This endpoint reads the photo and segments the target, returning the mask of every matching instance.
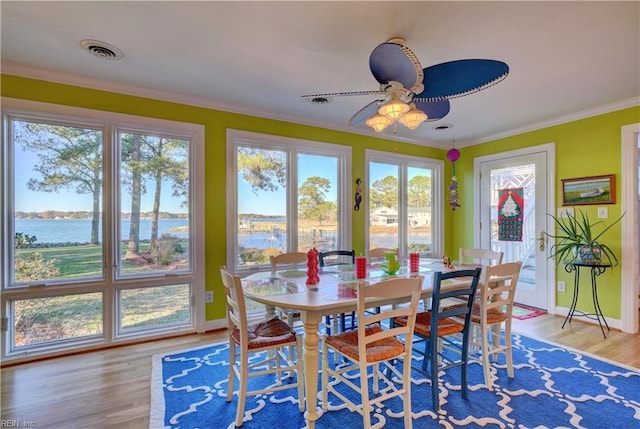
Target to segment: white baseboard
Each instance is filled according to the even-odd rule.
[[[608,317],[604,317],[606,318],[606,322],[610,328],[622,329],[622,321],[619,319],[615,319]],[[581,313],[575,313],[572,320],[575,320],[597,325],[598,321],[594,319],[579,315]],[[555,314],[565,317],[569,314],[569,308],[561,307],[555,307]],[[606,327],[603,323],[603,325],[606,331]]]

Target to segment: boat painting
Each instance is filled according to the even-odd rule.
[[[604,176],[595,176],[572,179],[562,179],[563,203],[564,206],[571,205],[605,204],[615,204],[615,175],[608,175]]]
[[[580,197],[583,198],[596,197],[605,194],[605,190],[602,188],[597,188],[584,192],[580,193]]]

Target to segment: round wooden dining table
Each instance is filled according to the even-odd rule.
[[[317,403],[318,391],[319,348],[320,337],[319,330],[323,316],[356,311],[357,302],[356,295],[357,281],[378,282],[390,278],[378,266],[374,265],[369,267],[366,279],[356,279],[352,266],[326,267],[319,272],[319,282],[315,284],[307,284],[307,270],[285,270],[274,273],[268,272],[260,272],[252,274],[242,279],[245,297],[267,306],[267,317],[275,316],[274,307],[286,308],[298,311],[304,328],[303,353],[306,403],[305,417],[308,429],[314,428],[316,420],[321,417],[322,412]],[[420,275],[424,276],[422,299],[431,298],[433,271],[448,271],[439,260],[421,261],[419,273],[410,273],[405,265],[395,276],[403,276]],[[460,285],[462,281],[449,280],[441,287]],[[372,306],[394,304],[394,302],[372,301]]]

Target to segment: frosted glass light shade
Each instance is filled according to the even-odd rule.
[[[428,117],[424,112],[416,108],[413,103],[410,110],[399,118],[398,121],[403,125],[412,130],[415,130],[421,123],[425,121]]]
[[[385,116],[377,114],[369,118],[365,123],[368,126],[372,128],[377,132],[382,132],[386,128],[393,123],[393,120]]]
[[[395,120],[410,110],[410,106],[406,103],[400,100],[393,99],[384,103],[379,107],[378,112],[380,115],[385,116],[393,120]]]

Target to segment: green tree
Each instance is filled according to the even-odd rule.
[[[24,149],[34,152],[40,161],[34,168],[34,172],[39,174],[39,178],[30,178],[27,185],[30,190],[48,192],[57,192],[63,189],[70,189],[79,194],[90,194],[92,198],[92,220],[90,244],[98,244],[100,213],[100,204],[102,181],[102,134],[101,130],[27,122],[16,122],[15,133],[15,141]]]
[[[154,136],[131,134],[123,134],[120,141],[122,157],[122,173],[121,178],[123,186],[131,193],[131,217],[126,258],[133,258],[140,255],[140,224],[142,195],[146,193],[149,186],[153,186],[154,190],[152,211],[151,238],[152,245],[158,238],[158,226],[161,210],[161,198],[164,184],[167,180],[172,184],[174,197],[183,197],[182,206],[188,205],[189,186],[188,141]]]
[[[257,195],[258,190],[275,191],[281,186],[286,186],[286,153],[282,151],[269,150],[247,147],[238,147],[237,151],[238,161],[238,171],[242,176],[243,180],[250,184],[253,192]]]
[[[430,205],[430,200],[431,178],[427,176],[416,176],[408,181],[408,201],[410,207],[426,207]]]
[[[377,180],[372,183],[369,196],[370,198],[370,207],[383,207],[398,208],[398,181],[396,177],[392,176],[387,176],[382,179]]]
[[[301,219],[317,221],[321,224],[329,219],[336,209],[336,203],[327,201],[325,197],[331,186],[329,179],[324,178],[317,176],[311,176],[298,188],[298,214]]]
[[[141,150],[142,136],[134,134],[130,134],[121,140],[123,159],[123,168],[128,171],[130,188],[132,197],[131,204],[129,237],[127,247],[127,251],[125,255],[125,259],[134,258],[140,255],[140,235],[139,237],[140,227],[141,198],[144,191],[144,186],[142,176],[144,169],[144,162],[142,158]]]
[[[151,237],[151,243],[158,239],[158,226],[162,189],[165,179],[171,181],[173,188],[173,197],[184,197],[182,204],[184,206],[188,205],[189,174],[188,159],[188,141],[183,140],[152,137],[146,137],[144,141],[147,160],[145,164],[145,169],[155,186],[152,214]]]

